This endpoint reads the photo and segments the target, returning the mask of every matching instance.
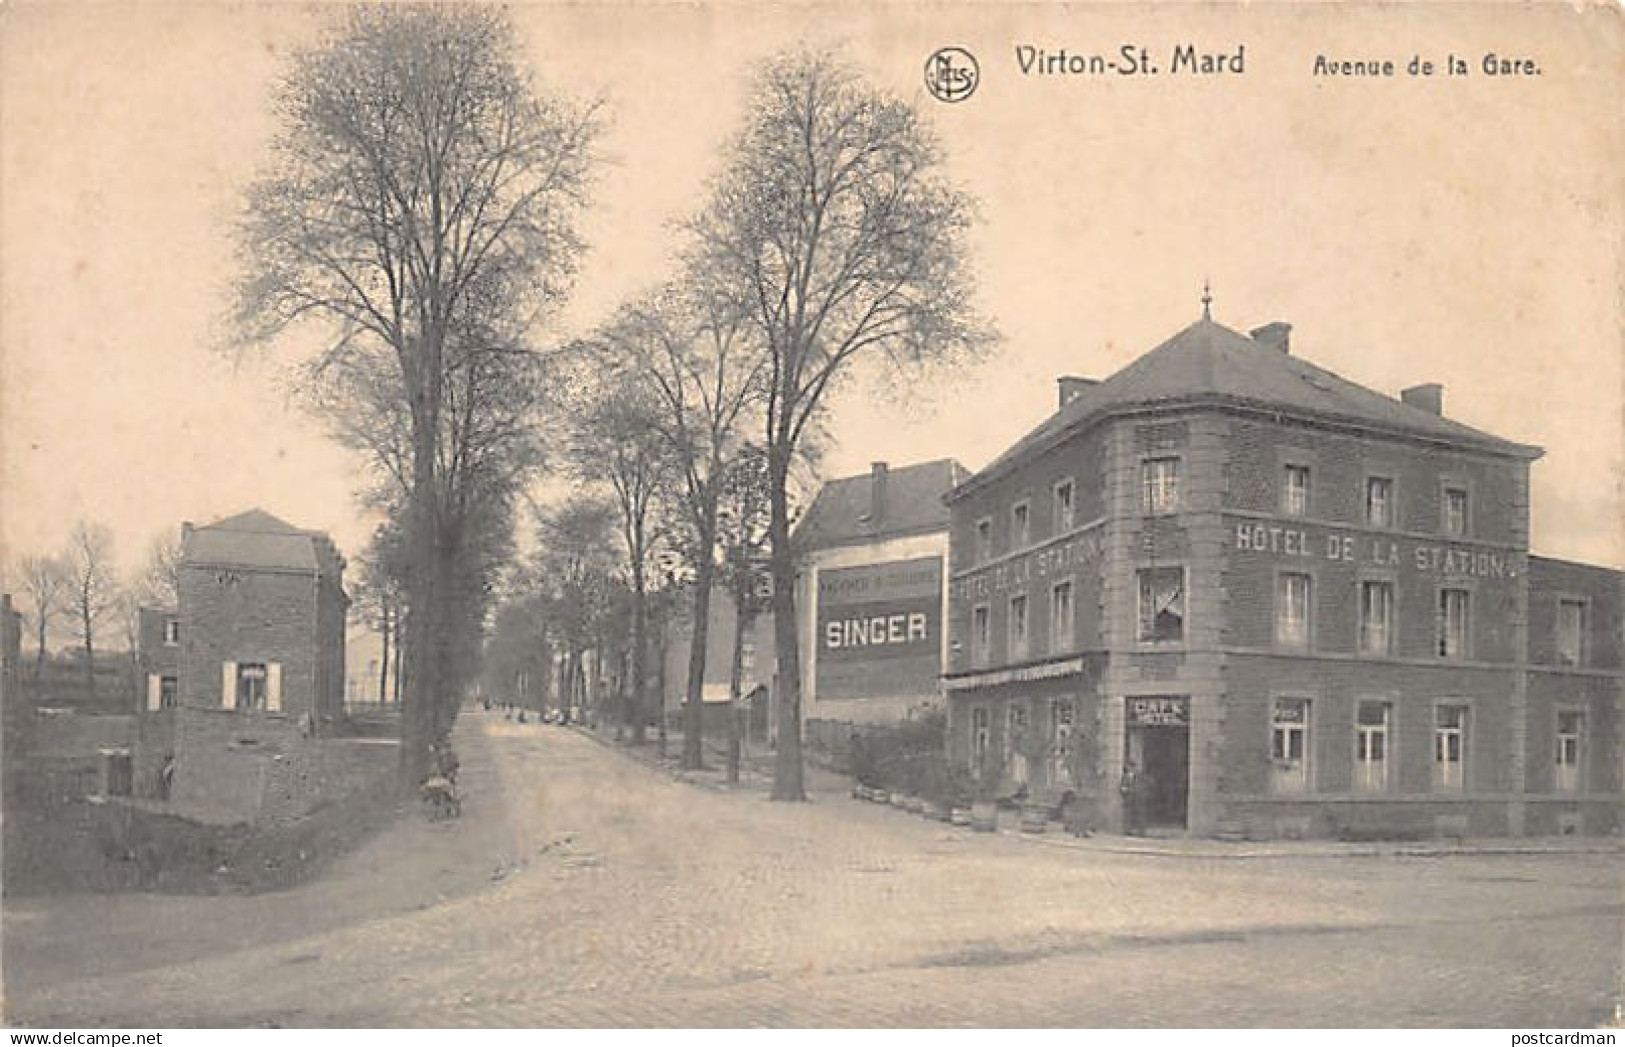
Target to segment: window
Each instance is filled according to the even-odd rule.
[[[1293,698],[1275,700],[1272,721],[1272,788],[1278,792],[1304,792],[1308,785],[1308,759],[1309,701]]]
[[[163,642],[165,646],[178,646],[180,631],[180,619],[172,617],[165,619],[163,633]]]
[[[1182,640],[1185,605],[1183,569],[1179,567],[1141,569],[1138,573],[1138,624],[1137,639],[1141,642],[1177,642]]]
[[[1074,641],[1073,585],[1070,580],[1052,586],[1050,605],[1050,649],[1052,653],[1061,653],[1072,648]]]
[[[1445,534],[1455,536],[1467,535],[1468,528],[1468,492],[1462,487],[1446,487],[1443,491],[1442,505],[1443,509],[1442,528]]]
[[[1393,633],[1393,613],[1394,603],[1393,584],[1385,580],[1367,580],[1360,583],[1359,649],[1363,654],[1385,655],[1390,653]]]
[[[1276,633],[1277,642],[1285,646],[1304,647],[1309,644],[1312,583],[1310,575],[1298,573],[1282,573],[1277,580]]]
[[[1073,481],[1067,480],[1059,483],[1054,487],[1052,525],[1054,535],[1059,535],[1071,530],[1075,522],[1074,489]]]
[[[1180,462],[1178,458],[1157,458],[1145,460],[1142,464],[1143,511],[1149,514],[1171,513],[1177,510],[1179,502],[1179,486]]]
[[[1282,512],[1288,516],[1301,517],[1307,515],[1309,507],[1310,485],[1310,467],[1302,465],[1291,464],[1284,466],[1282,493]]]
[[[1020,594],[1010,598],[1009,605],[1008,634],[1008,661],[1020,660],[1028,655],[1028,600],[1026,594]]]
[[[1557,717],[1555,764],[1555,785],[1557,790],[1563,792],[1580,792],[1582,780],[1581,762],[1583,751],[1584,727],[1584,713],[1577,710],[1560,710]]]
[[[1556,626],[1557,630],[1556,651],[1559,664],[1571,666],[1582,666],[1584,655],[1584,638],[1586,630],[1586,605],[1584,601],[1573,599],[1560,599],[1557,608]]]
[[[971,645],[972,661],[974,666],[985,666],[988,662],[990,651],[990,608],[984,604],[973,607]]]
[[[267,703],[267,666],[262,663],[240,663],[238,667],[236,697],[236,707],[240,710],[265,710]]]
[[[990,728],[991,718],[989,709],[984,706],[974,706],[971,711],[970,766],[973,772],[980,775],[986,766],[990,743]]]
[[[1440,657],[1460,659],[1467,656],[1469,629],[1469,592],[1461,589],[1442,588],[1439,592],[1439,612],[1437,652]]]
[[[159,707],[166,709],[177,707],[178,702],[178,678],[173,675],[165,675],[160,678],[159,687]]]
[[[1366,478],[1365,503],[1366,522],[1369,526],[1387,528],[1393,526],[1395,518],[1393,482],[1391,478],[1374,476]]]
[[[986,562],[992,559],[992,523],[991,519],[984,518],[976,522],[975,529],[975,556],[976,562]]]
[[[1024,547],[1030,543],[1030,506],[1028,502],[1024,501],[1014,504],[1011,513],[1011,548],[1016,549]]]
[[[1465,705],[1443,704],[1435,707],[1434,752],[1434,787],[1439,790],[1459,791],[1464,788],[1467,743],[1468,709]]]
[[[1364,792],[1382,792],[1388,789],[1388,770],[1389,734],[1393,708],[1388,702],[1364,701],[1358,704],[1356,723],[1354,783],[1356,790]]]

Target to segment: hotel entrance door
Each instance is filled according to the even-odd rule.
[[[1128,698],[1127,705],[1124,781],[1124,825],[1131,831],[1164,828],[1186,829],[1189,785],[1189,721],[1188,698]]]

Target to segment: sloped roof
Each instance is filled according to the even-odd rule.
[[[1264,345],[1205,316],[1098,384],[1084,388],[1077,396],[970,479],[961,493],[968,493],[1064,435],[1115,413],[1191,403],[1218,403],[1356,426],[1514,457],[1537,458],[1541,449],[1508,441],[1364,387],[1277,348]]]
[[[941,459],[905,466],[887,468],[882,511],[878,520],[871,518],[873,502],[873,471],[825,482],[797,528],[792,543],[799,553],[861,541],[871,541],[897,535],[948,529],[950,515],[942,498],[970,475],[963,465],[952,459]]]
[[[194,565],[223,566],[317,571],[323,560],[336,556],[329,539],[321,532],[300,529],[262,510],[253,509],[192,530],[183,552],[185,562]]]

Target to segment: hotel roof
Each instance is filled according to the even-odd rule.
[[[1206,315],[1102,382],[1086,386],[1056,412],[954,492],[956,498],[984,485],[1026,458],[1063,438],[1109,417],[1171,407],[1217,405],[1300,418],[1506,456],[1534,459],[1542,455],[1540,448],[1511,442],[1362,386],[1290,354],[1284,347],[1268,344],[1218,324]]]

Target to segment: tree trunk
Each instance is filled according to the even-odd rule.
[[[640,747],[646,740],[647,700],[647,602],[646,581],[640,555],[633,558],[633,602],[631,620],[631,664],[630,669],[631,691],[629,710],[631,721],[631,743]]]
[[[429,771],[429,753],[435,722],[434,707],[441,681],[435,643],[442,628],[439,579],[439,510],[437,492],[438,390],[418,392],[413,412],[413,480],[409,498],[408,559],[405,581],[406,622],[401,761],[402,785],[409,790],[415,790]],[[439,366],[438,352],[433,360],[420,357],[417,366],[424,381],[434,386]]]
[[[702,528],[699,545],[700,555],[697,560],[688,670],[684,712],[684,746],[681,767],[694,771],[703,767],[703,695],[708,637],[710,599],[714,568],[710,553],[714,526]]]
[[[397,601],[392,612],[392,629],[395,639],[392,673],[391,698],[398,708],[402,702],[402,671],[403,667],[402,614],[401,604]]]
[[[390,635],[392,627],[390,608],[386,602],[382,609],[381,629],[382,647],[382,655],[380,663],[380,677],[378,687],[378,700],[381,707],[386,703],[388,695],[388,683],[390,676],[391,639]]]
[[[744,639],[753,621],[748,580],[748,570],[741,566],[742,582],[735,587],[734,597],[736,611],[730,669],[727,742],[726,781],[731,784],[739,782],[741,758],[740,715],[740,700],[742,691]]]
[[[795,566],[789,539],[788,462],[775,452],[770,460],[770,564],[773,586],[772,603],[774,615],[775,651],[777,661],[776,696],[778,726],[774,781],[771,798],[776,801],[805,802],[801,745],[800,674],[795,604]]]
[[[81,622],[86,671],[87,697],[93,700],[96,694],[93,637],[93,619],[88,592],[81,603]]]
[[[667,711],[665,702],[667,694],[667,662],[669,655],[669,636],[671,612],[671,602],[669,588],[663,600],[656,643],[658,671],[656,682],[656,705],[658,709],[657,729],[658,751],[659,758],[664,759],[667,753]]]
[[[34,677],[36,684],[42,679],[46,657],[48,622],[46,615],[42,612],[38,614],[37,633],[37,650]]]

